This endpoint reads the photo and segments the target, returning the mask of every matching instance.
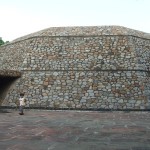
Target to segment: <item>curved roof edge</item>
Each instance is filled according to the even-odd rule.
[[[140,31],[128,28],[121,26],[77,26],[73,27],[52,27],[36,32],[30,34],[16,39],[11,42],[15,42],[23,40],[34,37],[47,36],[93,36],[110,35],[129,35],[143,38],[150,39],[150,33],[147,33]]]

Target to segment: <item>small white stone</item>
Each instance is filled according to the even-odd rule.
[[[54,72],[53,75],[56,76],[59,74],[56,72]]]
[[[100,55],[99,54],[98,59],[102,59],[104,58]]]

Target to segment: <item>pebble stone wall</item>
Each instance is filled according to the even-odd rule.
[[[150,34],[118,26],[103,26],[101,27],[69,27],[51,28],[43,30],[39,32],[28,35],[15,40],[9,44],[2,46],[0,49],[1,54],[0,59],[1,64],[0,70],[16,70],[21,72],[21,77],[16,81],[15,85],[11,88],[2,104],[4,106],[16,106],[19,95],[19,91],[23,90],[26,94],[27,103],[27,107],[46,107],[58,109],[70,108],[77,109],[150,109]]]

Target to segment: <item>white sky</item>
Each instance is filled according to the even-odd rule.
[[[150,0],[0,0],[0,37],[5,41],[10,41],[22,36],[50,27],[65,26],[90,26],[113,25],[118,25],[150,33]]]

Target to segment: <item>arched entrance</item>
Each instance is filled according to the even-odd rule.
[[[21,73],[17,71],[4,71],[6,72],[2,71],[0,73],[0,106],[1,104],[5,98],[10,88],[13,84],[21,75]]]

